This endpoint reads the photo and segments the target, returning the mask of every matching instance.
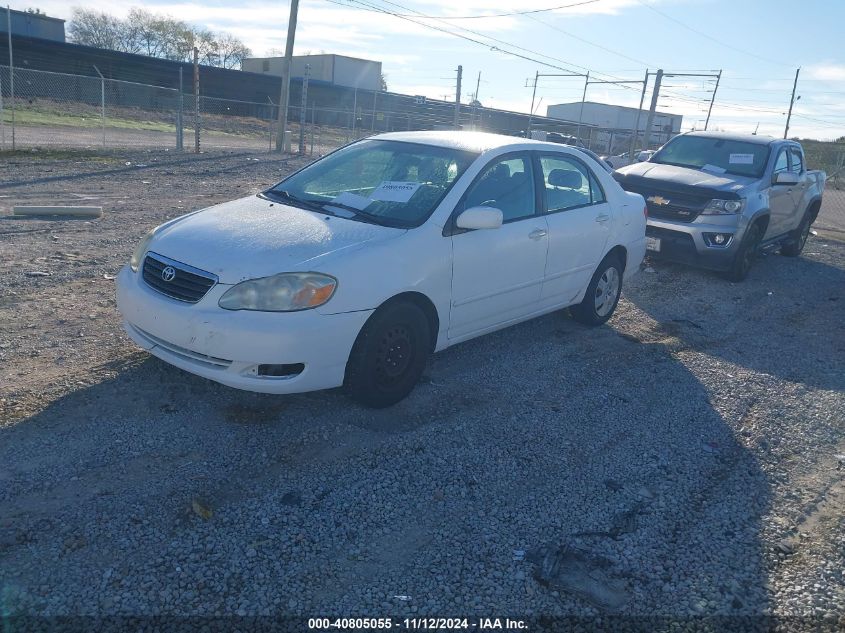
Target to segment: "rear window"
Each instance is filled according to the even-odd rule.
[[[691,168],[718,174],[725,173],[759,178],[764,173],[770,150],[767,145],[717,138],[694,136],[679,136],[672,140],[652,157],[651,162]]]

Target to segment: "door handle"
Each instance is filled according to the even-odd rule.
[[[610,220],[610,216],[606,214],[601,214],[596,217],[595,221],[601,223],[605,222],[609,220]]]
[[[539,240],[547,235],[547,231],[542,229],[536,229],[530,233],[528,237],[533,240]]]

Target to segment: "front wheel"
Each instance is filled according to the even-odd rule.
[[[352,398],[368,407],[381,408],[390,406],[405,398],[417,384],[426,366],[431,346],[431,335],[429,323],[423,311],[413,303],[404,302],[388,304],[378,309],[365,324],[354,345],[347,364],[344,386]]]
[[[799,226],[790,237],[789,241],[782,245],[780,250],[782,255],[790,257],[796,257],[800,255],[809,237],[811,224],[809,211],[804,216]]]
[[[754,223],[747,230],[734,259],[730,269],[726,270],[723,276],[727,279],[734,282],[740,282],[746,279],[754,262],[757,258],[759,247],[763,237],[763,227],[758,223]]]
[[[608,256],[601,263],[592,278],[581,303],[570,307],[569,311],[575,320],[587,325],[596,326],[605,323],[613,314],[620,298],[622,285],[623,265],[616,256]]]

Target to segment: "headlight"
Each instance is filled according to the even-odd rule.
[[[132,271],[137,272],[140,266],[141,261],[143,258],[152,239],[160,227],[156,227],[148,232],[139,243],[131,256],[129,264]]]
[[[245,281],[233,286],[219,299],[218,306],[228,310],[248,310],[282,312],[312,309],[324,304],[330,300],[337,286],[337,280],[330,276],[317,273],[283,273],[273,276]]]
[[[701,215],[725,215],[736,214],[740,212],[744,205],[744,200],[728,200],[712,199],[706,206]]]

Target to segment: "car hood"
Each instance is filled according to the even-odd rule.
[[[712,192],[735,193],[757,181],[753,178],[729,174],[715,174],[704,171],[689,168],[650,162],[639,162],[619,169],[615,174],[616,179],[627,189],[627,185],[638,186],[650,186],[656,189],[662,189],[660,182],[665,184],[667,189],[695,188]]]
[[[248,279],[263,277],[287,271],[319,270],[319,265],[326,258],[377,240],[389,239],[405,233],[405,229],[385,227],[318,213],[251,196],[218,205],[183,217],[163,227],[149,245],[149,250],[217,275],[221,283],[232,284]]]

